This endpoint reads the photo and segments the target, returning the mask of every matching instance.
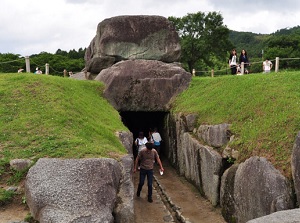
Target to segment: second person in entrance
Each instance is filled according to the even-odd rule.
[[[151,139],[150,139],[154,145],[154,149],[158,152],[159,155],[161,155],[161,150],[160,152],[161,147],[161,143],[162,139],[161,136],[158,131],[156,127],[153,129],[153,133],[151,135]]]

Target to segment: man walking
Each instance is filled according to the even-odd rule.
[[[134,169],[134,173],[136,172],[139,161],[140,161],[140,171],[139,182],[136,196],[140,197],[140,194],[146,177],[147,175],[148,193],[148,202],[152,203],[153,202],[152,195],[153,172],[153,168],[155,160],[156,160],[160,167],[160,171],[164,171],[161,161],[158,154],[156,150],[153,149],[153,143],[146,143],[146,148],[143,148],[139,153],[135,161]]]

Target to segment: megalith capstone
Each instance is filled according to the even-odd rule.
[[[136,16],[118,16],[106,19],[99,23],[97,29],[96,36],[94,37],[86,51],[85,58],[87,71],[93,73],[98,74],[103,69],[112,65],[112,64],[122,60],[133,59],[157,60],[169,63],[178,61],[179,60],[181,48],[180,49],[179,37],[172,23],[167,18],[160,16],[138,15]]]
[[[109,68],[102,70],[95,80],[104,82],[105,86],[104,95],[115,109],[119,111],[164,111],[168,110],[172,99],[188,87],[191,80],[191,74],[187,72],[180,66],[176,63],[164,63],[160,61],[150,60],[129,60],[125,61],[122,61]]]

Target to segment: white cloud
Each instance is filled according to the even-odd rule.
[[[1,0],[0,27],[0,53],[13,53],[20,54],[24,56],[39,53],[43,51],[53,53],[58,49],[67,50],[83,48],[87,47],[95,35],[98,23],[107,18],[120,15],[154,15],[182,17],[190,13],[214,11],[220,12],[224,19],[224,23],[229,28],[236,31],[247,31],[257,33],[271,33],[277,31],[278,29],[297,26],[300,15],[300,2],[292,0],[284,0],[284,8],[281,0],[269,1],[264,1],[256,0],[247,2],[236,0],[188,0],[184,1],[180,0],[129,0],[125,1],[117,0],[113,1],[109,0],[27,0]]]

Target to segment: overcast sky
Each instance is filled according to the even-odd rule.
[[[294,0],[274,0],[270,1],[256,0],[247,1],[233,0],[125,0],[127,1],[119,0],[0,0],[0,6],[1,10],[0,17],[0,53],[10,53],[19,54],[22,56],[28,56],[42,52],[55,53],[57,49],[68,51],[70,50],[88,47],[96,33],[97,25],[106,18],[122,15],[153,15],[182,17],[190,13],[215,11],[220,12],[223,17],[223,22],[229,29],[237,31],[247,31],[255,33],[269,34],[283,28],[291,28],[300,24],[300,1]]]

